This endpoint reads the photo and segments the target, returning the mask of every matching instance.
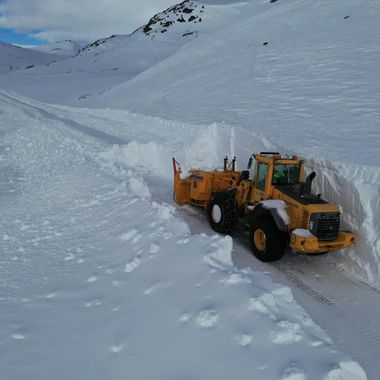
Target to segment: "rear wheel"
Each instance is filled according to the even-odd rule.
[[[257,217],[251,222],[250,237],[250,243],[253,253],[260,261],[267,262],[279,260],[283,256],[286,247],[287,235],[278,229],[272,217],[262,215]]]
[[[236,205],[234,197],[227,193],[216,193],[210,203],[208,210],[208,216],[209,222],[213,230],[220,233],[227,233],[231,232],[233,228],[237,223],[237,216]]]

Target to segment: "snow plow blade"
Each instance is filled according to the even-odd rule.
[[[181,169],[181,165],[173,157],[174,183],[174,192],[173,196],[175,201],[180,205],[189,204],[207,209],[213,193],[217,192],[226,191],[230,188],[232,183],[236,183],[240,177],[240,173],[232,170],[226,171],[209,171],[192,169],[184,179],[181,178],[184,174]]]
[[[173,197],[177,204],[182,205],[180,206],[190,203],[190,179],[186,178],[187,179],[181,179],[180,175],[182,171],[181,168],[180,164],[176,161],[174,157],[173,158],[174,182]]]

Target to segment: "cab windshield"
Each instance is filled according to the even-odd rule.
[[[292,164],[275,164],[273,173],[272,184],[276,185],[287,184],[294,184],[299,182],[300,180],[300,165]]]

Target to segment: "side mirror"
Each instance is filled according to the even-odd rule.
[[[248,170],[251,169],[253,161],[253,157],[252,155],[249,159],[247,167]]]

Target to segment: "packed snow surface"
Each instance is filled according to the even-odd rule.
[[[237,376],[265,379],[367,379],[363,369],[354,361],[336,350],[330,339],[295,301],[289,288],[276,284],[264,273],[235,268],[231,260],[232,238],[213,234],[192,234],[169,198],[169,203],[156,199],[162,187],[170,186],[168,165],[162,163],[173,153],[189,165],[205,158],[199,142],[208,143],[211,154],[206,164],[214,165],[212,152],[220,148],[213,136],[229,143],[215,126],[205,127],[203,135],[197,137],[199,127],[140,116],[121,111],[93,111],[49,106],[17,96],[0,92],[1,170],[0,278],[2,293],[0,300],[0,340],[2,377],[8,379],[126,379],[230,379]],[[136,162],[136,152],[140,153],[141,160]]]

